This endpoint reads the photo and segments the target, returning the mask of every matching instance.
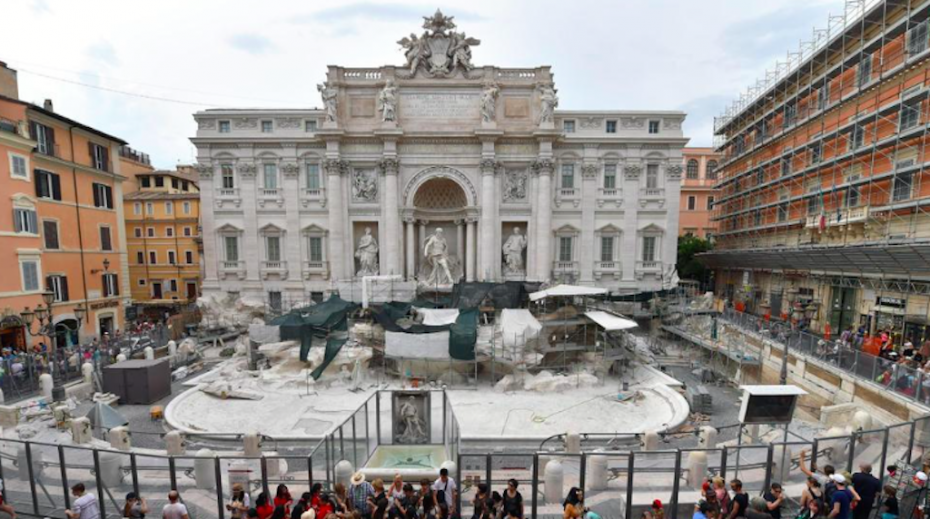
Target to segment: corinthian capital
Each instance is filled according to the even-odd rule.
[[[329,175],[342,175],[347,173],[349,169],[348,162],[340,159],[328,159],[324,161],[324,168],[328,176]]]
[[[388,175],[397,175],[399,168],[399,162],[397,158],[392,157],[388,157],[383,159],[380,163],[380,167],[383,174]]]
[[[532,163],[532,167],[533,171],[538,175],[550,175],[553,171],[554,167],[553,160],[546,158],[544,159],[538,159]]]
[[[486,158],[481,160],[479,168],[482,174],[488,175],[492,175],[496,173],[500,166],[500,162],[490,158]]]

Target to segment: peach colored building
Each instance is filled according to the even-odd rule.
[[[124,141],[56,113],[49,100],[42,107],[0,94],[0,257],[0,342],[1,346],[21,346],[44,338],[31,338],[25,331],[19,316],[27,308],[35,309],[42,301],[42,292],[54,292],[53,319],[58,344],[73,344],[78,338],[123,329],[124,309],[129,293],[122,195],[123,177],[116,157]],[[87,312],[79,331],[75,310],[78,306]],[[0,63],[0,75],[16,77]]]
[[[711,148],[687,147],[683,149],[683,166],[685,173],[682,179],[680,199],[680,206],[679,237],[688,234],[705,238],[715,235],[716,226],[712,218],[712,205],[717,196],[717,192],[714,186],[717,181],[717,167],[721,156]]]

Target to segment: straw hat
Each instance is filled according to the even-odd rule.
[[[352,485],[358,485],[364,482],[365,481],[365,477],[364,473],[360,472],[355,472],[352,476],[350,481]]]

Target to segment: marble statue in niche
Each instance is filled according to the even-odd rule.
[[[390,122],[396,120],[397,94],[397,89],[392,80],[388,79],[384,87],[380,92],[378,98],[378,107],[382,117],[382,122]]]
[[[494,122],[496,115],[497,100],[500,93],[500,89],[495,83],[488,83],[485,87],[482,93],[480,105],[480,109],[482,120],[483,122],[487,123]]]
[[[519,275],[525,274],[524,258],[523,253],[527,246],[527,242],[526,237],[522,234],[520,227],[515,227],[503,246],[502,250],[504,258],[504,273]]]
[[[357,277],[371,276],[378,275],[379,271],[378,255],[379,253],[379,245],[376,239],[371,233],[371,229],[367,227],[364,230],[364,234],[360,239],[354,256],[359,260],[359,269],[357,272]]]
[[[551,85],[540,85],[538,89],[540,93],[540,112],[538,118],[538,124],[554,122],[554,110],[558,107],[559,99],[557,95],[557,90]]]
[[[443,233],[443,228],[438,228],[425,240],[424,249],[425,267],[429,267],[429,271],[422,283],[428,287],[441,287],[451,285],[454,283],[450,262],[450,258],[448,245]]]

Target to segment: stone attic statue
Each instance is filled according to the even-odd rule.
[[[494,121],[496,114],[496,103],[500,90],[498,86],[493,84],[489,84],[485,88],[482,94],[480,108],[482,118],[483,122],[490,122]]]
[[[424,256],[431,268],[430,274],[424,283],[428,286],[438,286],[451,285],[453,280],[449,265],[448,245],[444,237],[442,228],[437,228],[434,233],[427,238],[424,247]]]
[[[389,79],[382,90],[380,91],[378,99],[378,105],[382,115],[382,122],[396,121],[397,88],[391,79]]]
[[[329,86],[326,82],[317,85],[318,90],[320,93],[324,104],[327,122],[336,122],[337,112],[337,99],[338,93],[336,89]]]
[[[360,239],[354,256],[359,260],[359,270],[356,275],[359,277],[377,275],[379,271],[378,260],[379,246],[377,241],[371,233],[371,229],[366,227],[363,235]]]
[[[409,397],[401,407],[400,412],[401,419],[405,429],[401,435],[402,439],[411,443],[423,441],[427,439],[423,426],[419,418],[419,414],[414,397]]]
[[[559,99],[556,93],[557,91],[550,85],[539,86],[540,94],[540,110],[538,123],[548,123],[553,122],[554,110],[558,107]]]
[[[522,235],[519,227],[515,227],[513,231],[504,244],[502,250],[505,260],[505,269],[507,273],[516,274],[520,274],[524,273],[523,256],[523,251],[527,246],[527,239]]]

